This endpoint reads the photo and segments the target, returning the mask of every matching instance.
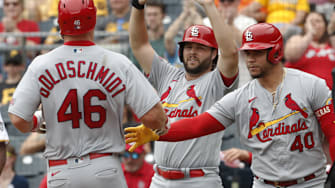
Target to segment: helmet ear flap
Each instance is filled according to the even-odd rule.
[[[275,47],[272,47],[268,55],[268,61],[271,63],[275,64],[279,63],[283,56],[282,48],[281,44],[278,43],[273,46]]]

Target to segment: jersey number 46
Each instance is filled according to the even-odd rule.
[[[83,114],[79,110],[77,89],[71,89],[66,96],[64,100],[57,113],[57,117],[59,122],[72,121],[72,127],[75,128],[79,128],[80,126],[80,118],[81,120],[83,116],[84,117],[84,121],[87,126],[91,128],[100,128],[105,123],[106,119],[106,110],[104,107],[97,105],[92,105],[91,103],[91,99],[92,97],[96,97],[100,100],[106,100],[106,96],[102,91],[97,89],[93,90],[89,90],[83,97],[83,107],[84,111]],[[100,118],[98,121],[93,121],[91,117],[92,113],[98,113]],[[70,107],[70,108],[71,113],[67,113],[67,109]]]

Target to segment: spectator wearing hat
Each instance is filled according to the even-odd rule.
[[[142,146],[136,148],[134,152],[128,152],[128,149],[132,146],[128,144],[127,143],[126,148],[126,149],[121,158],[122,158],[122,166],[124,174],[128,187],[129,188],[149,188],[151,181],[152,177],[154,174],[153,165],[145,161],[145,157],[146,153],[144,147]]]
[[[5,75],[6,75],[4,80],[0,84],[0,97],[1,101],[0,105],[8,105],[12,98],[12,96],[18,83],[22,77],[22,75],[25,69],[25,64],[23,61],[22,55],[17,51],[16,50],[12,50],[11,52],[5,55],[5,59],[4,63],[3,68]]]

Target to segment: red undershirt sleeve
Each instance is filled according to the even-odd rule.
[[[171,141],[169,142],[181,141],[189,139],[191,139],[203,136],[224,130],[225,128],[221,123],[208,113],[206,112],[198,116],[191,118],[187,118],[179,120],[171,124],[171,128],[169,130],[167,134],[160,136],[159,141]]]
[[[224,84],[228,87],[230,87],[236,79],[238,75],[238,73],[234,76],[232,78],[228,78],[226,77],[220,72],[222,80],[223,80]]]
[[[327,139],[329,144],[329,152],[333,162],[335,159],[335,116],[334,111],[333,104],[329,104],[315,111],[315,114],[321,126],[321,128]]]

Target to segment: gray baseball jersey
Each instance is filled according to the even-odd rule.
[[[187,81],[185,78],[185,73],[184,71],[170,65],[164,60],[156,55],[155,55],[150,73],[149,80],[157,90],[161,97],[161,101],[165,111],[170,121],[173,122],[185,118],[194,117],[204,112],[212,105],[230,91],[236,88],[239,80],[237,78],[229,88],[225,86],[222,76],[218,69],[208,73],[195,80]],[[223,132],[219,132],[214,134],[194,139],[181,142],[155,142],[155,150],[154,155],[156,163],[160,166],[172,168],[218,167],[220,159],[219,160],[219,155],[221,143],[221,139]]]
[[[0,113],[0,142],[3,142],[8,143],[9,139],[8,134],[6,130],[4,122]]]
[[[14,114],[28,121],[32,120],[33,114],[41,102],[43,109],[43,113],[46,123],[47,132],[46,139],[46,150],[44,154],[47,159],[66,159],[70,157],[77,157],[84,156],[90,153],[112,153],[124,151],[125,147],[122,124],[122,118],[124,105],[128,104],[139,118],[152,108],[159,100],[155,90],[139,70],[123,55],[106,50],[92,43],[85,46],[64,45],[44,55],[39,56],[32,62],[18,86],[13,96],[13,101],[9,108],[9,112]]]
[[[286,69],[286,75],[281,85],[278,86],[274,100],[271,93],[261,86],[257,78],[251,81],[243,87],[228,94],[207,111],[225,126],[229,126],[232,122],[236,122],[241,141],[245,145],[253,149],[252,170],[255,175],[266,180],[279,181],[285,181],[304,177],[313,173],[319,172],[324,173],[326,159],[322,147],[322,140],[323,134],[314,112],[320,108],[331,102],[331,93],[326,85],[325,81],[312,75],[292,69]]]

